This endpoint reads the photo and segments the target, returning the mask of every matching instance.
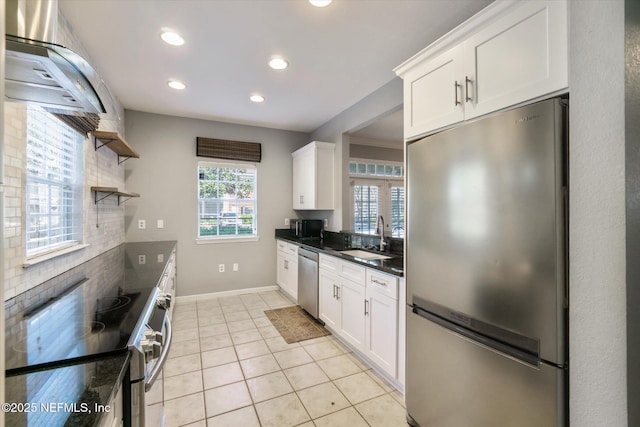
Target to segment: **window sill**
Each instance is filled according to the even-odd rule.
[[[52,259],[57,257],[75,252],[83,249],[89,246],[89,244],[77,244],[70,246],[40,255],[29,258],[22,264],[23,268],[27,268],[35,265]]]
[[[203,238],[197,238],[195,242],[199,245],[204,244],[213,244],[236,243],[241,243],[256,242],[260,240],[260,237],[257,235],[253,235],[244,237],[240,236],[221,237]]]

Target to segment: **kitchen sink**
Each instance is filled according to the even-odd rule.
[[[384,260],[392,258],[392,257],[385,255],[370,252],[362,250],[357,249],[353,250],[344,250],[339,253],[343,254],[363,259],[368,260]]]

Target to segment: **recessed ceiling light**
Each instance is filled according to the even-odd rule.
[[[313,6],[318,7],[325,7],[329,5],[332,1],[333,0],[309,0],[309,1]]]
[[[180,46],[184,44],[185,42],[184,38],[179,34],[173,31],[169,30],[163,30],[162,34],[161,32],[161,37],[164,42],[171,45],[176,46]]]
[[[178,90],[182,90],[186,88],[186,85],[182,82],[178,80],[169,80],[167,83],[168,86],[173,89]]]
[[[265,99],[262,95],[256,94],[254,94],[250,96],[250,100],[255,103],[261,103],[265,101]]]
[[[273,56],[268,63],[270,67],[276,70],[282,70],[287,68],[289,64],[285,59],[279,56]]]

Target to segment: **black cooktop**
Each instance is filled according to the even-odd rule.
[[[5,303],[5,322],[6,376],[10,376],[54,367],[65,366],[127,352],[127,344],[146,305],[154,302],[149,299],[160,277],[176,242],[151,242],[122,244],[10,300]]]

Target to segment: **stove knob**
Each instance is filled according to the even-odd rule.
[[[157,301],[157,305],[167,310],[169,309],[171,305],[172,295],[167,293],[162,293],[158,296]]]
[[[161,346],[164,342],[164,334],[161,332],[154,331],[150,329],[146,331],[145,330],[144,336],[145,340],[154,341],[158,342]]]
[[[140,346],[145,358],[145,363],[149,363],[150,361],[159,357],[161,353],[162,348],[160,343],[154,340],[141,340]]]

